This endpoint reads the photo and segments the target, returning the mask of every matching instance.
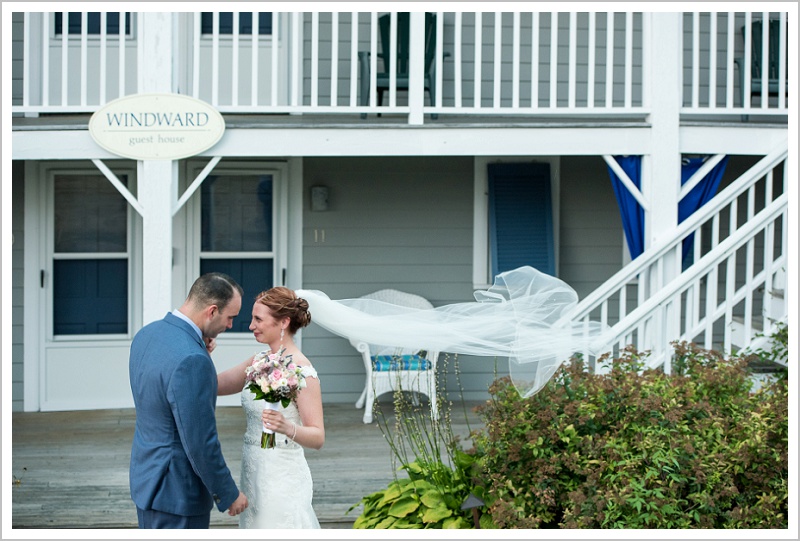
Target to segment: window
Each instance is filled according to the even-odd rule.
[[[246,317],[236,317],[231,332],[248,332],[250,305],[257,294],[275,285],[274,268],[275,255],[273,236],[273,198],[275,186],[273,175],[241,174],[210,176],[203,182],[201,193],[200,273],[223,272],[234,278],[244,289],[242,312]]]
[[[219,12],[219,35],[231,35],[233,32],[233,12]],[[258,35],[268,35],[272,34],[272,12],[260,12],[258,15]],[[253,34],[253,16],[252,12],[241,12],[239,15],[239,34]],[[213,34],[213,13],[207,12],[201,13],[201,30],[202,34]]]
[[[531,266],[547,274],[555,276],[555,264],[550,169],[547,163],[488,164],[489,229],[490,266],[492,277],[502,272],[524,266]]]
[[[67,26],[69,35],[80,35],[82,32],[82,12],[69,12]],[[101,12],[89,12],[87,15],[87,34],[92,35],[99,35],[101,32]],[[118,35],[120,32],[120,12],[106,12],[107,34],[114,34]],[[62,35],[63,16],[62,12],[55,12],[54,31],[55,35]],[[126,12],[124,18],[124,30],[126,35],[131,35],[131,30],[130,13]]]
[[[125,334],[129,332],[129,285],[128,214],[126,201],[102,175],[59,174],[54,176],[53,193],[54,216],[53,225],[53,284],[52,326],[54,335],[78,335]],[[120,181],[127,184],[127,177],[121,176]]]

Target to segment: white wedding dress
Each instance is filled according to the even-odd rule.
[[[254,395],[245,387],[241,394],[241,400],[247,421],[243,447],[240,490],[248,497],[248,506],[240,515],[239,528],[287,529],[296,528],[312,529],[321,527],[312,506],[313,482],[302,446],[294,442],[286,435],[277,432],[275,448],[261,449],[262,422],[261,413],[265,405],[264,400],[253,400]],[[301,426],[301,419],[296,405],[293,401],[287,408],[278,407],[288,420]],[[314,367],[303,366],[304,377],[318,377]]]

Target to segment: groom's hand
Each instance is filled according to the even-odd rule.
[[[235,516],[239,514],[247,508],[248,504],[247,498],[244,493],[240,492],[238,497],[227,511],[230,516]]]

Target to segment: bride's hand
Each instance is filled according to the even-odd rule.
[[[262,412],[262,422],[265,428],[281,433],[286,433],[286,428],[287,424],[284,415],[277,411],[269,409],[264,409]]]
[[[206,346],[206,348],[209,354],[213,352],[216,347],[216,339],[214,338],[204,337],[204,342]]]

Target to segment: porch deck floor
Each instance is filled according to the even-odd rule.
[[[136,511],[129,492],[128,471],[135,420],[135,409],[121,409],[60,412],[12,413],[12,528],[35,528],[128,529],[137,527]],[[362,422],[363,412],[350,403],[325,405],[326,443],[322,450],[305,450],[314,481],[314,507],[323,528],[350,528],[360,512],[359,506],[348,514],[347,510],[366,495],[386,487],[395,474],[390,449],[377,422],[367,425]],[[238,485],[241,468],[241,449],[245,420],[240,407],[217,407],[217,423],[223,454]],[[477,402],[463,404],[469,417],[464,416],[461,403],[452,404],[452,430],[464,438],[468,435],[467,423],[474,430],[479,424],[473,409]],[[213,509],[211,516],[211,528],[238,528],[238,519]],[[391,403],[380,402],[385,411],[391,411]]]

